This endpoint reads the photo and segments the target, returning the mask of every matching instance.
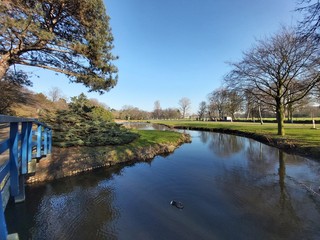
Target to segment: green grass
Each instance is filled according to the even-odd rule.
[[[122,159],[126,159],[128,155],[134,154],[137,149],[148,148],[155,148],[161,144],[170,145],[179,145],[179,143],[183,142],[183,134],[178,132],[169,131],[147,130],[131,130],[132,132],[140,134],[138,138],[132,142],[127,144],[121,145],[108,146],[108,151],[114,151],[115,153],[114,157],[114,161],[119,161]]]
[[[137,133],[141,136],[131,143],[131,145],[136,146],[134,147],[145,146],[155,144],[167,144],[174,143],[178,142],[181,138],[181,133],[171,131],[145,130],[132,130],[132,131]]]
[[[174,126],[193,127],[207,129],[227,129],[263,135],[274,138],[285,138],[286,140],[298,145],[309,147],[320,147],[320,130],[316,129],[312,129],[312,124],[285,124],[285,136],[283,137],[277,135],[277,123],[264,123],[262,126],[260,123],[242,122],[213,122],[191,121],[182,121],[179,120],[175,121],[150,121],[154,123],[159,123],[174,127]]]

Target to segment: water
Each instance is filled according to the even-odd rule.
[[[250,139],[229,135],[208,132],[188,131],[192,136],[192,143],[183,145],[172,154],[166,157],[156,157],[153,161],[119,166],[109,169],[102,169],[77,176],[63,179],[47,184],[32,185],[26,189],[27,198],[25,202],[8,207],[6,214],[9,232],[18,232],[21,239],[156,239],[320,239],[320,197],[318,189],[320,185],[320,163],[296,156],[287,154]],[[181,201],[185,207],[181,210],[170,205],[171,200]]]

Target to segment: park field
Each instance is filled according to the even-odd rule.
[[[311,148],[314,150],[315,148],[320,149],[320,129],[314,128],[312,124],[301,124],[289,123],[285,124],[285,136],[277,136],[277,123],[265,123],[262,125],[258,122],[209,122],[197,121],[167,120],[154,120],[149,122],[155,123],[164,124],[168,126],[178,128],[178,127],[203,130],[208,130],[217,131],[228,132],[246,136],[262,136],[269,139],[277,140],[281,140],[281,142],[285,142],[292,147],[293,146],[295,147],[308,149]]]

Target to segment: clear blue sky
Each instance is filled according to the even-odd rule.
[[[177,107],[179,99],[186,97],[190,99],[192,104],[192,112],[196,112],[201,101],[206,101],[209,93],[220,87],[224,76],[230,69],[226,62],[240,60],[243,52],[251,47],[257,38],[262,38],[278,31],[281,25],[291,26],[296,24],[297,13],[293,11],[297,7],[296,0],[139,0],[104,0],[107,9],[107,13],[111,18],[110,22],[115,40],[113,53],[120,57],[115,63],[119,70],[119,81],[116,87],[103,95],[88,93],[86,88],[79,84],[71,84],[63,75],[52,72],[36,69],[31,69],[40,77],[33,77],[34,83],[33,91],[38,92],[48,93],[52,87],[59,87],[67,97],[79,95],[82,91],[90,98],[95,98],[112,108],[120,109],[125,105],[131,105],[147,111],[153,111],[155,101],[159,100],[162,108]]]

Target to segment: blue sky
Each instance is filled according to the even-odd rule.
[[[31,90],[38,92],[48,93],[52,87],[59,87],[67,97],[75,96],[83,92],[90,98],[95,98],[112,108],[120,109],[125,105],[130,105],[148,111],[153,111],[155,101],[159,100],[162,108],[178,107],[178,101],[185,96],[191,100],[192,112],[197,112],[200,101],[206,101],[209,93],[220,87],[224,76],[230,69],[226,62],[241,60],[242,52],[247,50],[255,43],[255,39],[263,38],[278,31],[282,25],[289,26],[295,25],[297,14],[294,10],[297,6],[295,0],[137,0],[104,0],[107,9],[107,13],[111,18],[110,23],[114,37],[114,54],[120,57],[115,63],[119,70],[119,81],[116,87],[103,95],[88,92],[81,84],[70,84],[67,78],[60,74],[39,69],[31,69],[39,77],[33,77],[34,86]]]

